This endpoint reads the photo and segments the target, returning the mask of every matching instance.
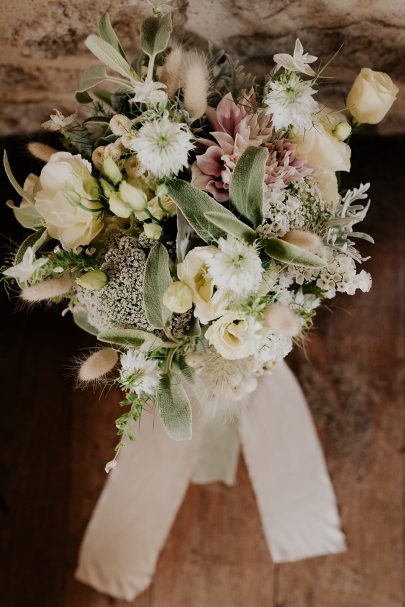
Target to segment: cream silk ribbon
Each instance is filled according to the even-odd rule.
[[[192,441],[176,442],[168,437],[160,421],[145,413],[135,442],[125,447],[120,456],[118,468],[111,473],[89,523],[82,543],[76,577],[101,592],[131,601],[149,586],[153,577],[157,560],[190,482],[201,483],[221,481],[229,485],[234,484],[240,446],[244,456],[255,493],[265,535],[273,561],[278,563],[345,551],[345,539],[340,527],[335,497],[322,452],[305,398],[293,374],[284,362],[276,366],[271,376],[263,377],[258,388],[243,407],[237,423],[227,424],[204,420],[197,406],[193,407],[193,437]]]

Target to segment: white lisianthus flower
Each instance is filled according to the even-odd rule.
[[[316,74],[308,64],[315,62],[319,58],[304,52],[302,44],[299,39],[296,39],[293,56],[286,53],[280,53],[273,56],[273,59],[276,64],[275,70],[277,71],[282,67],[288,71],[294,71],[304,73],[307,75],[312,76]]]
[[[324,106],[321,111],[314,117],[314,124],[307,130],[298,128],[294,129],[293,136],[293,140],[297,147],[297,154],[303,157],[308,165],[320,172],[327,171],[335,172],[338,171],[350,171],[351,148],[347,144],[339,140],[333,135],[333,131],[336,125],[346,120],[344,115],[339,112],[336,112]]]
[[[166,92],[161,89],[166,89],[166,85],[160,82],[146,80],[141,82],[134,82],[133,87],[135,96],[129,101],[133,103],[136,102],[154,106],[166,102],[168,98]]]
[[[247,244],[229,235],[227,239],[221,238],[218,241],[218,248],[212,256],[208,256],[208,265],[209,273],[215,285],[222,291],[231,291],[241,297],[243,297],[256,290],[260,283],[262,275],[262,266],[261,261],[255,246]]]
[[[100,207],[98,182],[91,174],[91,164],[79,155],[73,155],[67,152],[57,152],[51,156],[50,160],[42,169],[36,189],[35,198],[35,208],[44,220],[50,236],[59,240],[66,250],[90,243],[103,227],[103,222],[98,211]]]
[[[46,264],[48,260],[45,258],[36,259],[35,254],[32,247],[28,247],[24,254],[21,262],[3,271],[5,275],[16,279],[21,282],[27,282],[34,275],[36,271]]]
[[[205,336],[208,341],[217,351],[222,356],[226,359],[233,360],[245,358],[256,353],[263,339],[263,325],[252,316],[248,316],[239,312],[229,311],[213,322],[207,330]]]
[[[225,295],[219,291],[214,289],[214,283],[208,272],[208,260],[219,250],[212,246],[205,247],[196,247],[187,254],[182,263],[178,264],[177,269],[178,278],[190,288],[192,292],[192,299],[195,306],[194,315],[204,324],[214,319],[219,317],[226,309],[228,301]]]
[[[399,90],[388,75],[386,73],[374,71],[368,68],[362,68],[355,80],[349,93],[346,102],[347,108],[355,119],[360,123],[373,124],[379,123],[385,116],[390,109],[396,98]]]
[[[276,81],[270,81],[268,87],[268,91],[264,98],[264,103],[267,107],[266,114],[271,115],[273,124],[276,129],[288,128],[289,126],[293,126],[299,129],[309,129],[312,127],[313,115],[318,109],[318,104],[312,97],[316,92],[309,83],[301,80],[297,74],[293,73],[287,78],[282,78]]]
[[[188,153],[193,148],[192,135],[188,127],[185,123],[179,123],[171,122],[165,114],[161,119],[146,123],[141,127],[136,136],[131,141],[127,142],[128,147],[136,152],[139,160],[144,168],[149,171],[155,176],[160,178],[174,174],[177,175],[181,169],[188,165]]]
[[[160,373],[157,362],[154,360],[147,359],[143,353],[134,349],[128,349],[120,358],[121,365],[120,378],[121,384],[139,396],[142,394],[154,395],[158,386],[160,379]]]

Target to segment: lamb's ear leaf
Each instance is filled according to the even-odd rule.
[[[208,212],[204,214],[208,220],[222,230],[238,239],[251,243],[256,239],[256,232],[234,216],[230,216],[222,212]]]
[[[109,17],[108,13],[104,13],[101,18],[99,25],[99,29],[100,37],[109,44],[125,59],[126,59],[125,53],[119,40],[114,30]]]
[[[165,375],[161,378],[157,392],[157,401],[162,421],[170,437],[175,440],[190,440],[192,436],[192,414],[190,402],[181,382],[181,375],[177,372],[172,372],[170,376]]]
[[[120,53],[110,44],[97,35],[89,35],[85,41],[87,47],[105,66],[118,73],[127,79],[134,80],[139,80],[139,77]]]
[[[40,249],[47,241],[49,237],[47,230],[43,227],[31,234],[24,240],[18,249],[15,256],[14,265],[19,264],[23,259],[25,252],[30,246],[34,252],[34,253]]]
[[[232,204],[242,216],[249,220],[255,228],[263,221],[263,197],[265,168],[268,156],[268,150],[265,148],[249,146],[238,160],[232,175],[230,185],[230,199]]]
[[[89,323],[86,312],[81,311],[79,312],[73,312],[73,318],[74,322],[79,328],[92,335],[97,336],[100,332],[94,326]]]
[[[19,195],[31,204],[34,204],[34,198],[21,187],[18,183],[13,174],[8,160],[8,156],[6,150],[4,150],[3,155],[3,163],[6,174],[11,184]]]
[[[153,16],[146,19],[143,23],[141,29],[141,49],[150,57],[154,57],[159,53],[165,50],[168,44],[172,30],[172,21],[170,13],[167,13],[163,15]]]
[[[88,90],[96,86],[102,82],[108,79],[107,73],[105,68],[103,65],[95,64],[88,67],[83,74],[80,80],[79,86],[76,92],[76,96],[84,93]]]
[[[97,338],[99,341],[136,348],[149,352],[165,348],[173,347],[172,342],[166,342],[159,337],[146,331],[135,329],[111,329],[111,330],[97,333]]]
[[[266,254],[270,257],[286,264],[296,265],[305,267],[320,268],[326,266],[326,261],[317,255],[302,248],[275,237],[263,240],[263,247]]]
[[[171,314],[171,313],[163,304],[163,295],[172,282],[170,271],[170,259],[166,248],[163,244],[158,242],[152,248],[147,259],[145,270],[143,295],[146,315],[149,322],[153,327],[160,329],[164,328]]]
[[[221,213],[235,219],[235,215],[216,201],[206,193],[196,188],[187,182],[179,179],[171,179],[166,182],[167,189],[169,194],[183,214],[187,221],[202,240],[208,243],[216,240],[221,237],[226,237],[227,232],[219,228],[206,218],[206,213]]]

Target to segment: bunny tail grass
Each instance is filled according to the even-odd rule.
[[[166,91],[169,98],[173,97],[180,86],[180,82],[183,63],[184,62],[185,54],[181,46],[176,46],[171,50],[166,59],[160,75],[160,79],[166,86]]]
[[[295,229],[287,233],[283,238],[286,242],[295,245],[311,252],[315,252],[320,250],[322,246],[322,241],[320,237],[316,234],[307,231]]]
[[[82,382],[91,382],[101,378],[110,372],[116,364],[118,360],[118,355],[116,351],[111,348],[103,348],[93,353],[83,361],[78,371],[78,379]]]
[[[209,73],[205,59],[199,52],[188,52],[184,64],[182,78],[182,83],[184,95],[184,106],[194,120],[200,117],[206,112],[209,89]]]
[[[73,282],[72,278],[68,275],[62,277],[47,279],[32,285],[26,287],[22,289],[20,296],[24,301],[32,303],[50,299],[66,294],[71,289]]]
[[[28,151],[36,158],[44,162],[48,162],[50,158],[53,154],[57,152],[57,150],[46,144],[38,142],[31,142],[27,144]]]

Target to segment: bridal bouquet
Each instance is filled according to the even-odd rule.
[[[340,189],[341,174],[350,170],[350,137],[353,127],[382,120],[395,99],[398,90],[388,75],[362,68],[346,100],[348,115],[320,104],[315,98],[322,81],[322,69],[316,67],[317,57],[305,53],[298,39],[292,54],[275,54],[274,66],[262,83],[257,83],[224,52],[205,54],[169,44],[172,27],[171,14],[164,8],[156,8],[140,29],[140,54],[130,61],[106,15],[101,18],[99,35],[89,35],[85,44],[100,62],[87,68],[75,97],[83,109],[65,118],[58,110],[41,126],[51,131],[60,131],[63,152],[37,142],[27,144],[31,153],[45,162],[39,176],[30,174],[22,187],[15,181],[5,152],[4,163],[9,179],[22,199],[19,207],[9,203],[19,223],[31,230],[8,266],[2,268],[4,280],[17,282],[24,302],[61,301],[78,326],[96,336],[101,346],[81,362],[78,374],[80,382],[104,381],[122,388],[124,413],[116,421],[120,438],[117,453],[127,439],[133,439],[133,421],[139,420],[143,410],[156,407],[170,436],[177,441],[191,438],[192,414],[185,384],[190,383],[202,407],[211,415],[238,408],[237,402],[256,389],[259,377],[284,358],[312,323],[318,306],[341,292],[369,291],[372,277],[358,266],[364,261],[355,241],[372,238],[354,228],[367,214],[369,183],[349,191]]]

